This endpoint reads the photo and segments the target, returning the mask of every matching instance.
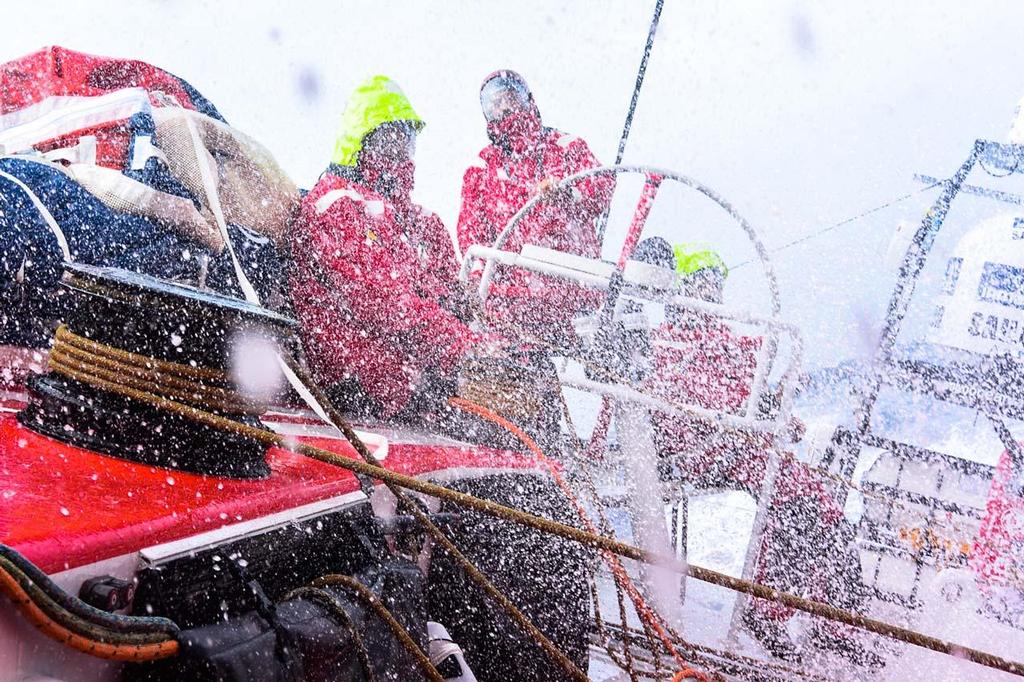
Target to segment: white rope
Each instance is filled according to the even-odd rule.
[[[184,116],[192,141],[208,205],[214,217],[230,257],[237,280],[246,300],[256,305],[262,305],[259,295],[244,271],[238,258],[228,231],[216,184],[209,166],[205,161],[205,155],[210,154],[202,142],[190,113],[185,111]],[[328,425],[335,426],[325,410],[301,380],[277,351],[275,355],[279,367],[289,384],[316,415]]]

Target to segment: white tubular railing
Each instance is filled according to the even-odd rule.
[[[672,416],[695,418],[715,423],[725,429],[774,433],[776,426],[776,420],[758,420],[707,409],[696,406],[681,406],[670,404],[632,388],[618,384],[610,384],[560,373],[559,380],[563,386],[607,396],[620,400],[641,405],[657,412]]]
[[[712,421],[728,428],[747,429],[777,433],[789,419],[795,382],[802,358],[802,342],[799,331],[795,326],[776,319],[760,317],[750,312],[683,296],[676,292],[653,289],[625,281],[622,296],[656,302],[756,327],[763,332],[763,342],[759,351],[750,396],[743,416],[703,409],[698,406],[687,406],[685,411],[666,409],[666,403],[629,387],[620,392],[621,384],[563,378],[563,385],[629,400],[666,413],[678,413]],[[460,281],[469,281],[473,261],[481,259],[573,282],[598,290],[608,290],[611,278],[496,248],[474,245],[467,250],[460,273]],[[791,342],[789,360],[782,376],[782,392],[779,411],[773,420],[757,420],[758,399],[765,389],[768,379],[768,368],[773,366],[783,337]],[[481,279],[481,298],[486,298],[489,284]],[[611,264],[596,262],[596,266],[607,265],[610,272],[613,268]]]
[[[657,184],[667,180],[675,181],[705,196],[727,213],[738,225],[754,248],[769,290],[770,314],[767,318],[682,296],[672,287],[632,280],[625,261],[621,270],[612,264],[593,260],[582,262],[578,256],[565,255],[565,262],[559,262],[556,255],[545,258],[502,250],[503,246],[522,220],[544,197],[535,194],[512,218],[490,248],[481,245],[470,247],[465,254],[459,279],[468,284],[476,261],[484,261],[477,290],[482,301],[487,300],[498,265],[518,268],[574,282],[596,290],[609,291],[616,271],[622,276],[621,288],[617,288],[614,295],[665,304],[757,327],[762,333],[748,402],[740,414],[705,409],[697,405],[675,405],[638,390],[626,381],[607,383],[561,373],[558,378],[563,386],[599,394],[607,401],[616,403],[616,419],[632,416],[625,427],[635,427],[635,443],[626,443],[635,450],[627,459],[632,467],[654,467],[656,463],[650,434],[653,428],[648,415],[645,426],[637,415],[645,411],[698,419],[715,424],[724,431],[741,431],[761,433],[772,436],[767,465],[759,496],[760,501],[744,563],[743,578],[752,578],[773,495],[802,358],[802,341],[798,329],[780,320],[781,302],[776,276],[766,249],[753,227],[732,205],[710,188],[691,178],[670,171],[641,166],[615,166],[588,170],[566,178],[559,183],[558,188],[570,187],[580,180],[595,176],[633,173],[658,178]],[[777,410],[768,418],[760,413],[760,399],[766,390],[780,349],[780,342],[788,338],[788,363],[780,378],[781,391]],[[634,526],[650,529],[657,535],[656,514],[644,508],[642,495],[637,493],[630,512]],[[741,596],[734,604],[728,639],[734,641],[746,600]],[[650,474],[642,468],[633,468],[633,474]],[[656,590],[665,588],[652,582],[646,587]],[[659,484],[656,477],[646,482],[655,487]]]

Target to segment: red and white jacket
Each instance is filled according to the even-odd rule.
[[[491,246],[515,213],[533,197],[540,182],[546,178],[557,180],[600,165],[584,140],[547,127],[534,153],[512,157],[493,144],[479,153],[482,163],[467,169],[464,173],[461,208],[457,228],[459,247],[464,252],[473,245]],[[525,243],[592,258],[601,256],[595,227],[597,219],[609,204],[615,187],[614,176],[590,177],[576,183],[568,193],[555,196],[535,207],[517,227],[503,246],[504,250],[519,252]],[[595,307],[600,299],[564,282],[522,271],[498,274],[493,288],[494,296],[488,311],[531,327],[567,326],[572,317],[585,309]]]
[[[450,238],[438,217],[414,204],[400,206],[388,201],[364,185],[328,172],[302,201],[300,216],[291,238],[294,267],[291,284],[292,297],[304,342],[315,373],[328,385],[355,378],[365,391],[383,407],[386,416],[403,408],[427,368],[446,373],[453,372],[475,336],[466,325],[440,305],[439,300],[448,294],[455,281],[455,260]]]
[[[746,408],[748,399],[759,399],[751,393],[762,338],[737,335],[726,323],[711,316],[699,314],[680,324],[664,323],[653,333],[654,369],[648,383],[648,390],[672,405],[691,406],[734,414]],[[713,441],[716,428],[701,421],[662,413],[653,413],[659,447],[664,452],[686,454],[686,472],[697,479],[715,469],[736,486],[756,496],[760,493],[765,474],[771,442],[769,434],[743,433],[727,434]],[[783,458],[772,504],[783,503],[797,497],[816,497],[824,518],[832,524],[842,518],[842,509],[817,476],[805,466],[789,458]]]

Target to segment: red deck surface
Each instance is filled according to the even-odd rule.
[[[254,481],[209,477],[134,463],[62,444],[18,425],[13,412],[0,412],[0,541],[14,547],[46,571],[52,573],[123,554],[357,490],[356,478],[346,471],[275,447],[266,454],[273,474],[267,479]],[[385,464],[389,469],[414,475],[456,467],[533,467],[533,462],[527,458],[488,448],[392,443]],[[348,444],[334,439],[301,437],[301,441],[353,457],[357,456]]]

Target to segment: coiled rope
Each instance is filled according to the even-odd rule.
[[[56,331],[54,344],[50,352],[50,363],[52,368],[67,367],[85,363],[98,376],[117,382],[138,390],[154,393],[190,405],[211,408],[220,412],[259,416],[266,408],[246,398],[231,388],[230,377],[222,371],[161,360],[119,349],[73,333],[64,325],[60,325]]]

